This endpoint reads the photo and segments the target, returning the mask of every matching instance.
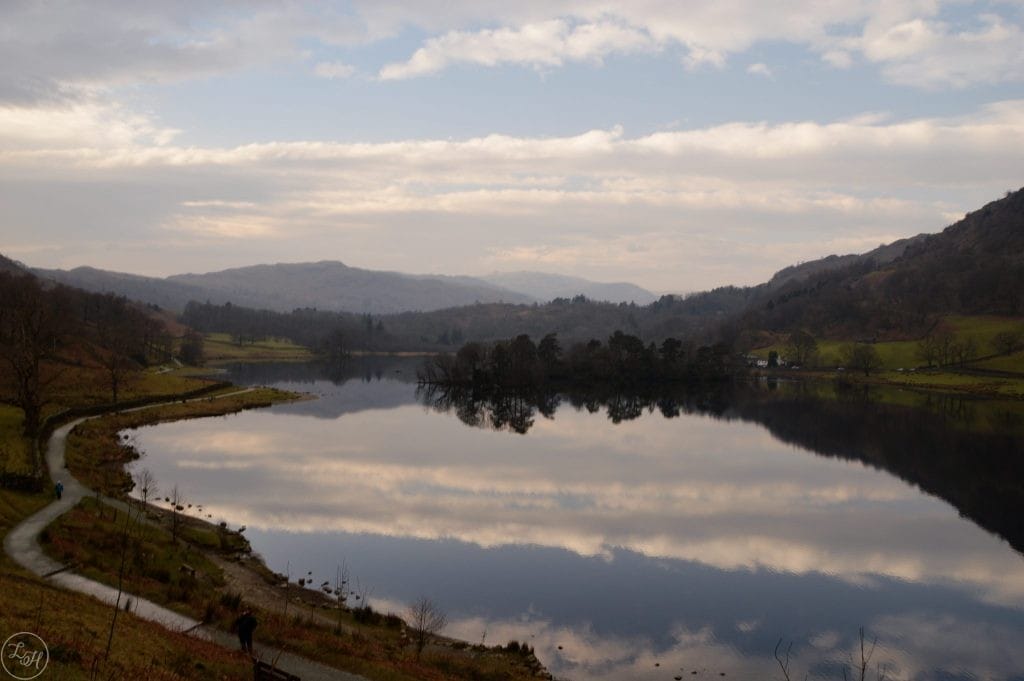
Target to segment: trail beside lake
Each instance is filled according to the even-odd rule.
[[[16,562],[27,570],[64,588],[93,596],[106,603],[122,607],[130,601],[132,615],[157,623],[172,631],[183,632],[233,649],[238,647],[237,639],[229,633],[206,626],[196,620],[172,611],[155,603],[89,579],[72,571],[70,566],[61,564],[44,554],[39,543],[40,534],[56,519],[73,508],[86,496],[96,496],[95,492],[76,480],[65,467],[65,453],[68,434],[79,424],[88,419],[82,418],[60,427],[52,435],[47,443],[46,460],[53,483],[61,482],[64,487],[62,496],[20,523],[4,537],[4,551]],[[260,645],[257,639],[255,647],[256,656],[300,677],[304,681],[365,681],[364,677],[338,670],[270,646]],[[125,512],[128,507],[124,502],[104,497],[103,501]],[[219,395],[220,398],[251,391],[252,388]]]

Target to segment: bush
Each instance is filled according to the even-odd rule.
[[[241,593],[237,593],[225,592],[220,595],[219,604],[232,611],[238,611],[241,606],[242,601],[242,597]]]

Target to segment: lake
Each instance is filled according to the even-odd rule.
[[[536,396],[488,402],[418,389],[414,379],[418,359],[372,358],[331,371],[300,363],[231,366],[228,379],[244,385],[266,384],[316,395],[316,399],[233,415],[144,427],[133,435],[162,491],[177,484],[189,501],[245,532],[272,570],[331,582],[341,564],[376,609],[402,613],[414,599],[427,595],[449,615],[445,633],[475,643],[528,642],[556,677],[575,679],[783,678],[772,653],[790,648],[792,678],[843,678],[843,666],[859,658],[860,630],[877,643],[869,669],[882,665],[888,679],[1024,679],[1024,404],[793,382],[759,383],[696,394]]]

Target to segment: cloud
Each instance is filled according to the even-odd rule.
[[[611,22],[604,22],[573,25],[561,18],[525,25],[517,28],[490,29],[473,32],[451,31],[440,37],[428,40],[407,62],[388,64],[382,68],[379,75],[382,80],[402,79],[434,73],[456,64],[469,64],[493,67],[506,64],[523,65],[538,68],[560,66],[567,61],[584,61],[599,62],[608,55],[654,49],[656,45],[649,35],[630,27]]]
[[[0,32],[0,101],[24,105],[44,101],[63,101],[87,98],[112,87],[155,82],[173,82],[216,75],[263,65],[302,59],[301,41],[313,39],[328,45],[354,45],[369,39],[364,28],[353,15],[328,8],[298,8],[264,0],[244,4],[188,2],[158,3],[99,3],[74,0],[55,6],[36,3],[0,3]]]
[[[948,87],[962,88],[977,84],[992,84],[1024,81],[1024,29],[995,15],[982,15],[983,26],[978,30],[958,30],[940,22],[929,22],[917,19],[876,31],[866,31],[861,44],[864,55],[870,60],[882,64],[884,76],[896,84],[932,89]]]
[[[1020,17],[995,4],[986,3],[959,14],[958,19],[942,18],[943,2],[905,0],[880,4],[868,1],[805,4],[800,2],[764,3],[743,0],[694,6],[641,1],[612,7],[605,2],[583,0],[539,6],[532,3],[480,3],[476,8],[452,7],[441,12],[427,4],[434,17],[409,6],[404,21],[422,28],[441,30],[443,35],[428,38],[407,61],[386,65],[379,74],[384,79],[409,78],[433,73],[458,64],[489,66],[513,64],[552,69],[572,60],[598,63],[609,54],[677,48],[683,52],[682,62],[688,70],[708,66],[720,68],[732,57],[756,45],[781,42],[804,47],[834,68],[848,69],[858,55],[881,67],[882,76],[893,83],[918,88],[959,88],[974,84],[1019,82],[1024,79]],[[482,30],[465,28],[481,21],[497,22],[499,27]],[[574,32],[592,33],[597,39],[585,40]],[[363,6],[363,15],[382,16]]]
[[[319,77],[329,79],[343,79],[352,76],[356,70],[354,66],[340,62],[318,62],[314,68],[314,73]]]
[[[0,154],[20,149],[40,150],[58,148],[80,148],[83,144],[95,148],[123,148],[138,145],[162,146],[169,144],[180,131],[160,125],[147,116],[129,111],[120,106],[90,101],[38,107],[34,106],[0,105]]]
[[[623,128],[597,129],[560,137],[489,135],[456,140],[410,139],[366,144],[296,140],[222,147],[173,144],[173,131],[120,105],[0,107],[0,219],[6,249],[28,249],[33,243],[64,244],[64,255],[47,265],[88,264],[130,270],[172,273],[171,245],[162,246],[161,256],[141,256],[130,245],[174,241],[174,253],[189,254],[189,269],[217,268],[273,259],[318,259],[330,251],[365,254],[359,265],[399,270],[420,271],[425,253],[438,269],[465,273],[466,261],[519,268],[556,267],[592,277],[632,278],[659,290],[694,290],[729,283],[756,283],[793,262],[840,251],[868,250],[879,242],[941,228],[954,216],[1019,185],[1024,151],[1006,141],[1024,137],[1024,100],[997,101],[970,114],[946,118],[897,118],[871,113],[835,121],[798,121],[772,124],[750,120],[629,136]],[[103,246],[105,237],[122,246],[112,251]],[[379,243],[400,244],[382,254]],[[45,198],[59,188],[61,202]],[[231,249],[201,247],[233,242]]]
[[[760,63],[754,63],[747,67],[746,72],[752,75],[757,75],[769,78],[773,78],[773,73],[767,65],[759,62]]]
[[[370,533],[389,537],[457,540],[482,546],[535,545],[563,549],[585,556],[609,556],[615,546],[651,557],[692,561],[722,569],[828,574],[863,586],[874,575],[928,584],[963,583],[993,604],[1024,604],[1024,580],[1011,568],[1020,562],[1004,543],[951,514],[947,506],[872,468],[812,456],[776,441],[759,426],[695,418],[672,421],[653,415],[614,426],[605,415],[562,407],[555,422],[539,419],[531,434],[536,446],[525,452],[515,438],[485,429],[468,429],[453,419],[438,419],[415,404],[392,410],[368,410],[346,416],[360,436],[359,447],[336,443],[334,421],[300,419],[290,427],[246,414],[226,421],[182,423],[139,432],[140,447],[161,454],[149,462],[160,480],[173,480],[199,497],[219,500],[208,509],[254,529],[311,532]],[[194,461],[213,458],[232,437],[255,448],[235,447],[226,468],[195,470]],[[419,436],[395,447],[395,419]],[[253,499],[247,490],[274,488],[274,497]],[[683,455],[677,445],[682,431],[689,446]],[[864,527],[887,528],[867,538]],[[431,446],[431,442],[446,442],[443,451]],[[820,522],[796,522],[797,517]]]
[[[624,4],[595,0],[508,3],[489,0],[473,3],[408,2],[299,5],[260,1],[239,6],[228,3],[92,3],[81,0],[62,3],[59,11],[37,3],[0,3],[0,26],[10,27],[0,41],[0,101],[20,105],[85,97],[110,88],[154,82],[175,82],[307,59],[310,44],[325,53],[332,47],[357,48],[413,32],[427,35],[407,59],[386,63],[377,74],[384,81],[429,75],[460,64],[487,67],[515,65],[544,70],[572,63],[599,64],[611,55],[659,52],[675,53],[686,68],[719,67],[756,45],[782,43],[800,46],[833,67],[848,68],[858,56],[878,66],[883,77],[899,85],[937,89],[1024,81],[1024,42],[1019,14],[999,3],[983,3],[945,13],[946,2],[923,0],[797,2],[762,3],[754,0],[685,4],[648,0]],[[322,78],[351,76],[344,64],[325,58],[312,68]]]

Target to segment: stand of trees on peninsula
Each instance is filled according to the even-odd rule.
[[[734,376],[741,368],[730,347],[722,343],[698,347],[674,338],[667,338],[659,346],[653,343],[645,345],[639,337],[617,331],[604,343],[595,339],[585,343],[576,343],[564,353],[556,334],[547,334],[537,344],[526,334],[491,344],[467,343],[455,353],[432,357],[425,364],[418,377],[422,383],[479,388],[529,388],[542,386],[610,384],[631,386],[681,382],[692,383],[720,381]]]

